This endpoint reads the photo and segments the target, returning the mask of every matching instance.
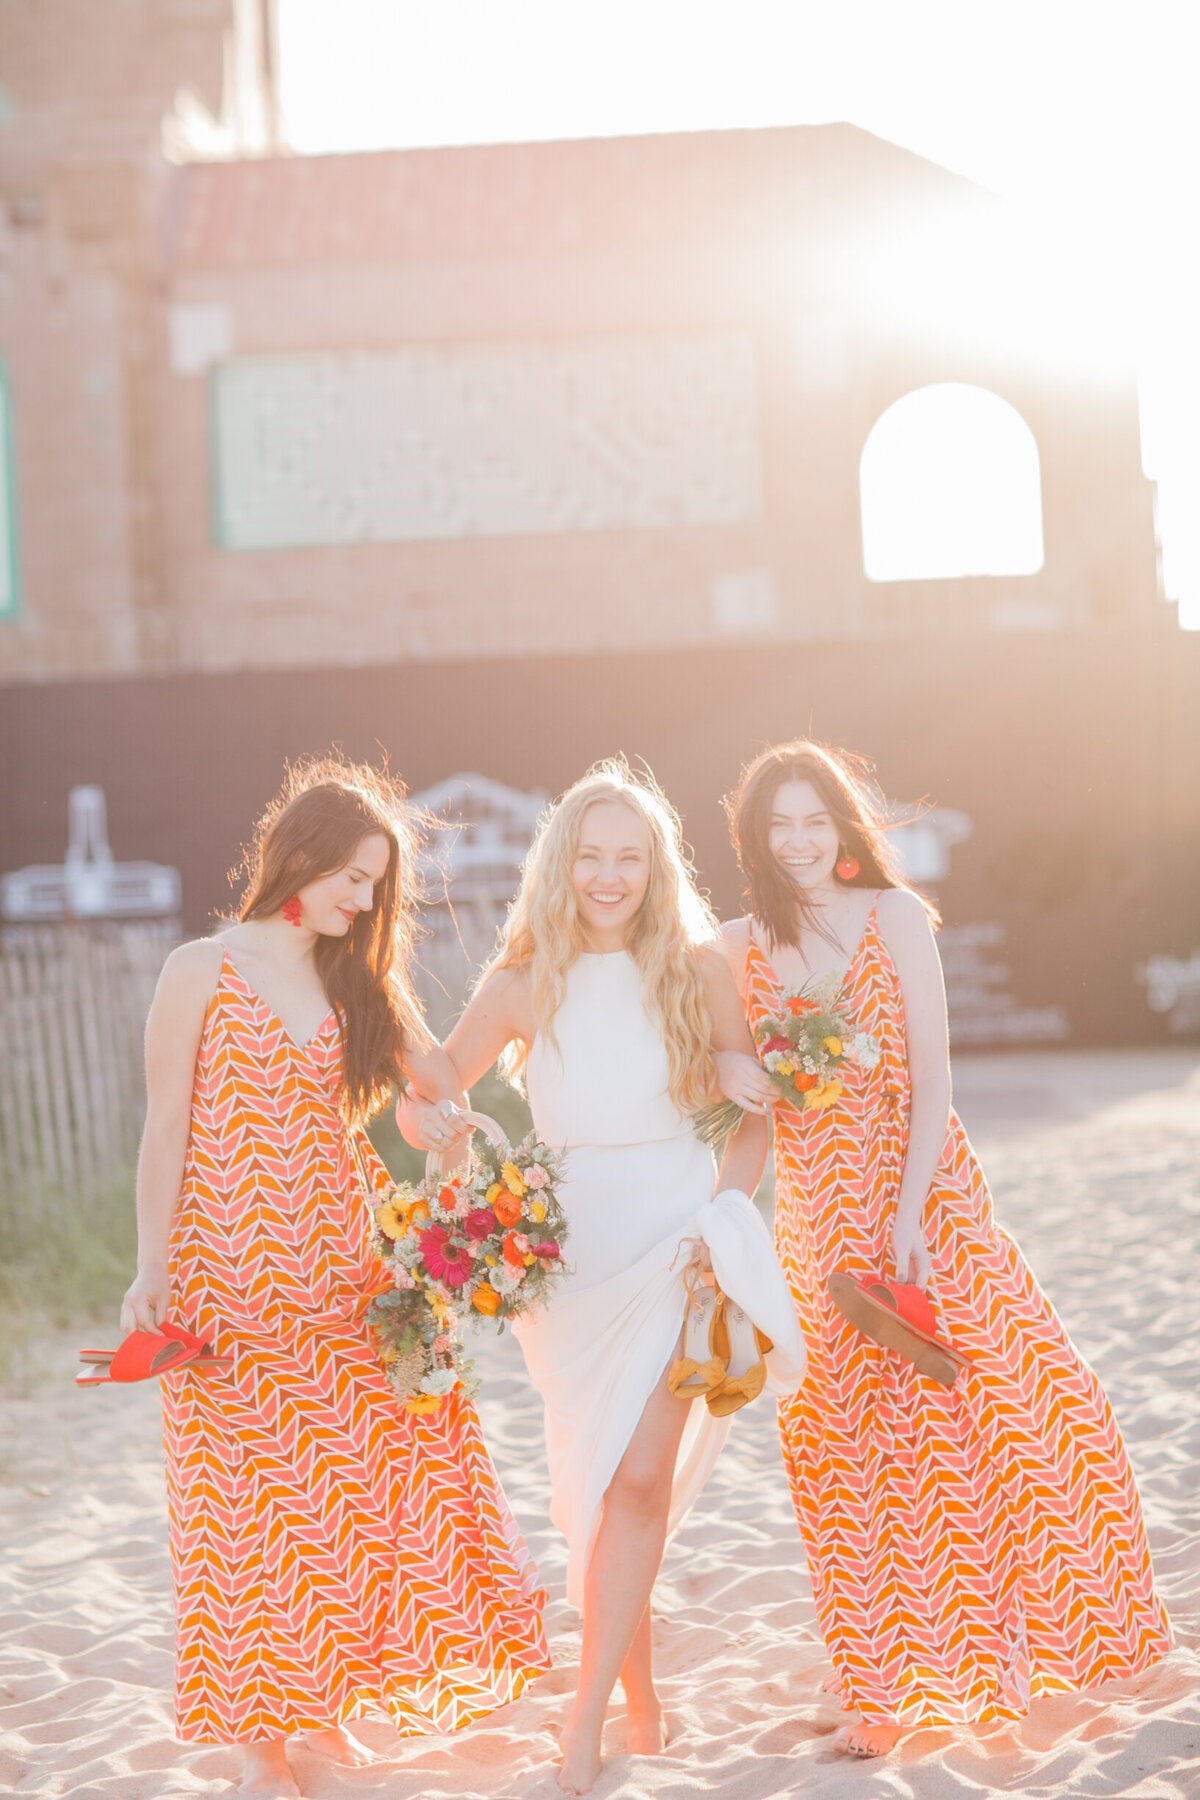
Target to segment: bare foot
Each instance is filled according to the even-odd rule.
[[[304,1732],[304,1740],[310,1749],[323,1757],[344,1767],[359,1768],[389,1760],[360,1742],[342,1725],[321,1730],[309,1729]]]
[[[602,1767],[602,1724],[594,1729],[576,1726],[569,1718],[560,1734],[560,1745],[563,1755],[556,1776],[557,1784],[564,1793],[578,1796],[589,1793]]]
[[[866,1759],[887,1755],[901,1736],[903,1728],[898,1722],[880,1723],[859,1723],[841,1728],[835,1735],[833,1746],[835,1752],[857,1758]]]
[[[243,1757],[243,1775],[237,1791],[241,1796],[253,1796],[257,1800],[299,1800],[301,1792],[294,1778],[287,1758],[285,1739],[280,1738],[239,1744]]]
[[[661,1755],[665,1750],[669,1741],[667,1728],[660,1709],[656,1707],[644,1713],[627,1713],[626,1753],[647,1756]]]

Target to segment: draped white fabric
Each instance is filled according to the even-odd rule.
[[[553,1023],[557,1048],[539,1035],[530,1054],[526,1080],[541,1141],[567,1148],[565,1176],[559,1190],[570,1224],[565,1256],[570,1270],[549,1307],[516,1326],[529,1371],[545,1402],[553,1520],[568,1539],[567,1598],[581,1605],[586,1567],[604,1496],[646,1405],[676,1352],[687,1304],[685,1274],[693,1240],[708,1243],[718,1281],[773,1341],[767,1375],[775,1391],[793,1391],[803,1377],[803,1349],[792,1304],[763,1220],[746,1196],[729,1190],[713,1199],[713,1157],[669,1099],[667,1049],[642,1004],[639,972],[627,953],[582,956],[569,973],[566,996]],[[676,1465],[669,1526],[674,1531],[702,1487],[728,1434],[729,1420],[713,1420],[703,1403],[693,1402]]]

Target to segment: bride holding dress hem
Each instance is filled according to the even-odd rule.
[[[614,761],[599,765],[565,794],[539,827],[496,955],[444,1047],[467,1089],[513,1044],[518,1048],[538,1136],[568,1154],[559,1193],[568,1215],[567,1273],[548,1308],[515,1324],[529,1371],[544,1400],[554,1521],[568,1538],[567,1599],[583,1608],[584,1630],[578,1689],[562,1732],[559,1786],[582,1795],[597,1778],[606,1705],[619,1676],[627,1701],[629,1751],[656,1755],[665,1745],[662,1711],[653,1680],[649,1598],[667,1539],[703,1486],[729,1429],[729,1421],[671,1393],[666,1374],[681,1345],[693,1258],[711,1263],[722,1288],[773,1342],[765,1360],[769,1386],[792,1393],[803,1378],[803,1341],[765,1226],[750,1200],[766,1159],[766,1122],[751,1114],[726,1147],[719,1174],[693,1120],[715,1091],[713,1052],[752,1047],[734,982],[684,856],[678,819],[654,783]],[[407,1136],[439,1151],[455,1126],[432,1108],[411,1100],[400,1109]]]

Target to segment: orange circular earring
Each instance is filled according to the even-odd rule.
[[[846,882],[852,881],[860,872],[860,865],[856,858],[847,851],[843,850],[835,866],[835,872],[840,879]]]

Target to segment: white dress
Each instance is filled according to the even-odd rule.
[[[718,1281],[777,1342],[767,1369],[775,1391],[793,1391],[803,1376],[803,1350],[795,1314],[765,1226],[746,1196],[730,1192],[713,1201],[713,1157],[670,1098],[668,1055],[658,1027],[644,1011],[639,970],[627,952],[582,955],[568,972],[565,998],[553,1021],[557,1046],[541,1033],[530,1050],[525,1079],[540,1141],[568,1152],[559,1192],[570,1226],[564,1254],[569,1271],[548,1308],[514,1323],[530,1374],[543,1397],[552,1492],[551,1516],[568,1540],[567,1594],[578,1607],[603,1498],[648,1400],[675,1355],[687,1304],[684,1272],[691,1255],[689,1239],[708,1242]],[[703,1404],[692,1403],[677,1461],[667,1530],[674,1530],[703,1486],[727,1434],[730,1421],[713,1419]]]

